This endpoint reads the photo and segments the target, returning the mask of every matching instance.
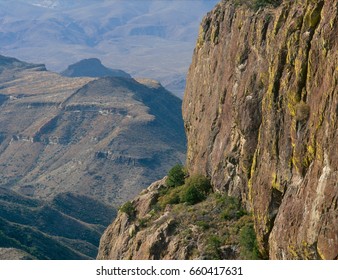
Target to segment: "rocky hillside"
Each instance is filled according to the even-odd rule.
[[[247,211],[252,214],[260,257],[274,259],[338,259],[338,197],[337,180],[338,158],[337,154],[338,76],[338,36],[337,13],[338,1],[284,1],[275,6],[269,5],[264,6],[264,1],[244,1],[222,1],[202,20],[199,36],[189,71],[183,105],[183,113],[188,141],[187,160],[187,170],[190,175],[201,174],[210,178],[214,191],[238,198]],[[119,258],[121,249],[113,240],[123,234],[123,229],[134,223],[123,221],[122,212],[101,240],[100,258]],[[224,237],[219,244],[219,248],[237,243]],[[193,259],[203,255],[204,250],[197,246]],[[135,239],[130,238],[122,244],[132,247]],[[189,208],[181,208],[187,214],[186,219],[190,219]],[[157,230],[162,230],[166,224],[158,222]],[[169,239],[165,238],[161,240],[159,248]],[[165,252],[160,258],[171,258]],[[112,231],[120,224],[120,232]],[[222,234],[222,226],[216,232]],[[147,235],[147,240],[151,240],[152,236]],[[266,1],[274,4],[278,1]],[[182,258],[187,256],[177,255]]]
[[[38,258],[79,258],[78,250],[82,258],[95,257],[100,235],[115,215],[115,210],[111,207],[117,207],[127,200],[133,197],[152,182],[164,176],[172,165],[184,161],[186,145],[181,109],[181,101],[163,88],[159,83],[151,80],[136,80],[129,78],[116,77],[94,78],[69,78],[47,71],[44,66],[21,62],[15,59],[1,56],[0,62],[0,188],[13,191],[19,198],[14,201],[21,201],[23,196],[35,199],[37,204],[32,207],[11,201],[2,203],[0,211],[1,226],[0,234],[17,241],[20,245],[1,243],[0,247],[13,247],[24,250],[31,246],[42,233],[47,239],[52,235],[53,242],[65,244],[73,250],[71,254],[51,254],[43,250],[47,243],[37,244],[38,252],[27,252]],[[50,218],[71,228],[64,236],[60,229],[46,223]],[[20,239],[20,232],[25,232],[24,228],[34,231],[30,241]],[[90,211],[102,214],[105,218],[94,217],[86,221]],[[90,231],[91,239],[87,240],[87,234],[78,233],[79,228]],[[76,211],[77,206],[85,212],[81,214]]]
[[[46,201],[28,197],[0,186],[0,259],[25,259],[29,258],[44,259],[94,259],[97,253],[98,242],[103,230],[112,220],[116,215],[116,210],[112,207],[104,204],[95,199],[86,196],[69,193],[63,193],[56,196],[50,201]]]
[[[98,259],[207,259],[255,259],[260,257],[258,250],[251,216],[242,208],[238,199],[229,197],[225,194],[209,193],[201,198],[195,195],[194,183],[201,186],[200,182],[209,182],[204,178],[199,176],[186,181],[186,185],[173,187],[167,184],[167,177],[154,183],[136,198],[122,206],[116,219],[107,229],[101,239]]]
[[[0,248],[0,260],[6,260],[10,259],[11,260],[32,260],[35,258],[33,257],[24,251],[18,249],[12,248]]]
[[[0,76],[2,103],[0,117],[0,133],[1,137],[0,152],[0,184],[18,191],[23,194],[41,198],[51,198],[60,193],[70,191],[92,196],[117,206],[143,189],[153,181],[165,175],[168,169],[174,164],[184,160],[185,140],[182,120],[180,114],[181,101],[155,82],[148,80],[136,80],[128,78],[67,78],[51,72],[32,69],[25,70],[20,67],[3,71]],[[130,171],[135,175],[130,178]]]

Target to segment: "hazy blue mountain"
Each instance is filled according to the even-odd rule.
[[[24,62],[12,57],[7,57],[0,55],[0,73],[2,73],[2,71],[12,69],[18,68],[25,69],[33,69],[33,68],[41,70],[46,70],[45,65],[41,64],[36,64]]]
[[[89,59],[85,59],[78,62],[67,67],[67,69],[62,72],[61,71],[61,75],[69,77],[108,77],[106,76],[113,77],[118,77],[131,78],[131,76],[127,73],[121,70],[117,69],[111,69],[104,66],[99,59],[95,58],[91,58]]]
[[[159,80],[164,86],[184,79],[190,62],[197,35],[199,23],[203,15],[216,4],[219,0],[167,0],[163,1],[137,0],[87,0],[83,1],[49,0],[0,0],[0,54],[17,57],[26,61],[32,61],[46,64],[47,68],[53,71],[62,71],[70,64],[89,57],[98,57],[107,67],[121,69],[136,77],[145,77]]]

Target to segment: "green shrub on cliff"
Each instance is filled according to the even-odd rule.
[[[222,241],[219,237],[215,235],[211,235],[207,241],[207,243],[205,249],[205,254],[208,260],[218,260],[222,259],[222,253],[221,249]]]
[[[196,175],[187,179],[185,185],[185,189],[181,197],[181,202],[185,202],[191,205],[195,204],[204,200],[205,200],[208,195],[211,191],[211,187],[210,180],[205,177],[206,176],[200,175]]]
[[[162,190],[158,199],[158,206],[163,210],[167,204],[173,204],[186,203],[190,205],[193,205],[206,199],[212,189],[211,184],[209,179],[202,175],[194,175],[186,179],[185,180],[186,174],[182,165],[175,165],[169,172],[167,182],[168,187]]]
[[[252,223],[248,223],[242,227],[239,233],[240,252],[241,258],[246,259],[252,259],[252,260],[261,258],[258,248],[257,244],[256,235],[253,224]]]
[[[158,201],[158,205],[159,205],[161,209],[164,209],[166,205],[171,204],[169,205],[178,204],[181,202],[181,194],[185,187],[184,185],[181,186],[169,189],[159,197]]]
[[[136,211],[135,207],[131,201],[127,201],[124,205],[121,206],[119,210],[122,212],[126,213],[129,217],[133,218],[135,215]]]
[[[170,187],[175,187],[183,185],[185,181],[185,173],[183,165],[177,164],[176,165],[172,167],[168,173],[168,178],[167,176],[166,184]]]
[[[224,195],[218,199],[218,204],[222,205],[222,209],[223,209],[220,215],[222,219],[229,220],[235,219],[239,219],[241,217],[246,214],[246,212],[242,207],[241,203],[238,198],[227,196],[229,195]]]

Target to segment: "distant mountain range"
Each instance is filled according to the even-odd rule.
[[[186,141],[181,113],[181,100],[166,90],[157,81],[133,79],[126,73],[116,70],[118,74],[124,73],[124,77],[110,77],[111,70],[105,67],[97,59],[82,61],[68,68],[74,71],[73,75],[88,77],[71,78],[47,71],[44,65],[27,63],[11,57],[0,56],[0,247],[13,247],[20,250],[0,250],[0,257],[8,253],[21,258],[58,259],[80,259],[95,258],[100,235],[116,214],[116,208],[145,188],[153,181],[163,177],[172,166],[185,160]],[[93,77],[96,73],[106,77],[101,78]],[[88,71],[81,66],[93,67]],[[23,256],[21,250],[28,254]]]
[[[29,69],[33,69],[37,70],[46,71],[46,68],[44,64],[34,64],[21,61],[15,58],[9,57],[7,57],[0,55],[0,74],[4,71],[8,71],[18,69],[25,70]]]
[[[27,61],[32,61],[46,64],[48,69],[59,72],[65,69],[68,65],[89,57],[98,57],[108,67],[121,69],[129,73],[134,77],[146,77],[158,80],[175,93],[182,96],[185,82],[180,87],[176,86],[184,79],[190,63],[197,35],[199,22],[204,14],[216,4],[219,0],[168,0],[164,1],[132,0],[125,1],[119,0],[80,1],[22,0],[1,0],[0,5],[0,53]]]

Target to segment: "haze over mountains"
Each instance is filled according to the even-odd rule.
[[[121,70],[117,69],[111,69],[104,66],[99,59],[95,58],[88,58],[90,59],[85,59],[75,63],[67,67],[67,69],[61,72],[61,75],[68,77],[108,77],[106,76],[114,77],[118,77],[131,78],[131,76],[127,73]]]
[[[185,137],[181,112],[181,100],[166,90],[158,83],[152,80],[136,80],[126,77],[82,78],[68,78],[46,70],[44,65],[27,63],[8,57],[0,56],[0,247],[14,247],[24,251],[37,258],[50,258],[83,259],[95,257],[100,236],[103,230],[115,215],[116,208],[142,190],[153,181],[165,175],[170,167],[179,162],[183,162],[185,157]],[[101,69],[109,70],[100,64]]]
[[[169,0],[164,1],[136,0],[118,0],[110,1],[106,0],[92,1],[50,1],[42,0],[16,1],[0,0],[0,7],[1,22],[0,27],[0,53],[27,61],[45,63],[48,69],[59,72],[63,70],[70,64],[86,58],[96,57],[102,60],[104,64],[110,67],[124,70],[135,77],[146,77],[159,80],[162,84],[181,96],[184,89],[186,75],[197,36],[199,23],[203,15],[214,6],[217,0],[185,0],[181,1]]]

